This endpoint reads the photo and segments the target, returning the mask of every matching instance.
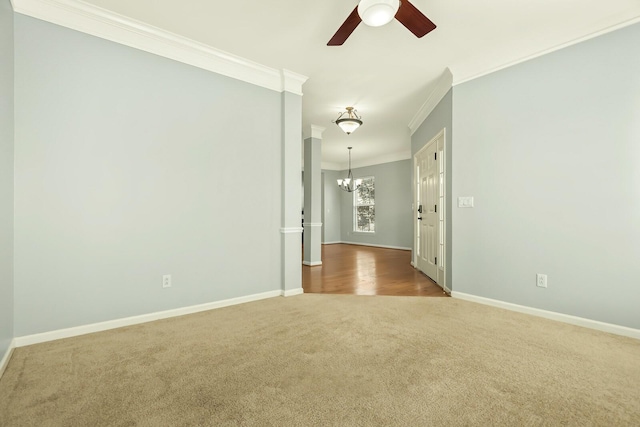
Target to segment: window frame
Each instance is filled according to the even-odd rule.
[[[373,200],[373,204],[358,204],[357,201],[359,189],[352,192],[353,194],[352,202],[353,208],[352,214],[353,218],[352,231],[354,233],[371,234],[375,234],[376,230],[375,220],[376,216],[376,211],[375,194]],[[358,220],[357,208],[360,206],[366,206],[373,207],[374,230],[370,231],[358,229]],[[372,180],[373,184],[374,192],[376,187],[375,180],[375,176],[374,175],[357,178],[363,181],[368,180]]]

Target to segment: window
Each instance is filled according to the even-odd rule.
[[[374,177],[368,177],[362,179],[360,187],[354,192],[354,232],[375,232],[375,192]]]

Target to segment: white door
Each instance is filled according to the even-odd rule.
[[[442,210],[444,206],[443,195],[443,184],[444,176],[442,172],[443,160],[444,135],[441,134],[429,143],[420,151],[416,155],[415,163],[416,189],[416,267],[441,286],[444,278],[443,248],[444,240],[444,216]]]

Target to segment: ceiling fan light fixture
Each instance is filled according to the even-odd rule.
[[[352,107],[346,107],[346,111],[342,112],[339,116],[335,121],[335,122],[345,133],[349,135],[363,124],[361,117],[357,116],[357,111]]]
[[[357,8],[359,16],[366,25],[376,27],[384,25],[390,22],[395,17],[400,5],[400,0],[361,0]]]

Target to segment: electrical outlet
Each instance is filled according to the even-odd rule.
[[[164,288],[168,288],[171,287],[171,275],[163,275],[162,283],[162,287]]]
[[[538,287],[547,288],[547,275],[538,273],[536,276],[536,284]]]

